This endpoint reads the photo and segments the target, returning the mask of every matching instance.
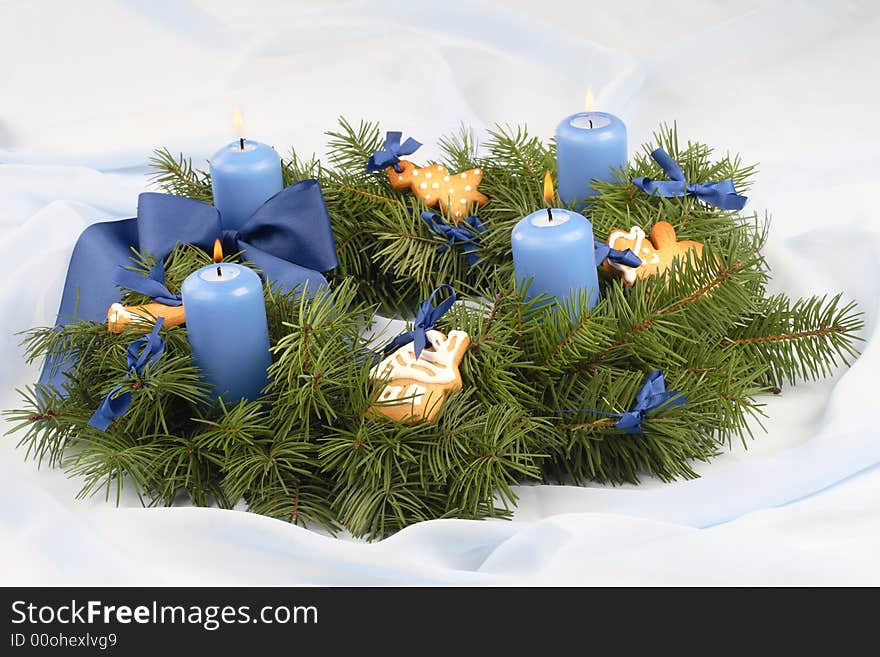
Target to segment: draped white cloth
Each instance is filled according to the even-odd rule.
[[[86,3],[0,1],[2,84],[0,91],[0,408],[19,404],[14,388],[35,380],[39,368],[23,364],[17,331],[53,322],[72,245],[90,222],[133,216],[138,192],[147,189],[145,159],[157,145],[192,155],[198,163],[231,137],[227,124],[233,103],[242,106],[249,136],[285,148],[320,152],[337,116],[374,119],[425,142],[422,159],[435,154],[435,140],[463,122],[480,130],[496,122],[525,123],[547,138],[560,118],[579,109],[588,83],[594,87],[600,106],[626,120],[632,153],[662,121],[677,121],[681,134],[762,164],[749,207],[773,212],[773,229],[767,248],[776,288],[800,295],[841,291],[861,304],[866,320],[862,355],[852,368],[767,401],[765,431],[755,424],[755,440],[699,468],[702,479],[668,484],[648,479],[640,487],[523,486],[514,521],[433,520],[374,544],[329,536],[245,512],[190,508],[144,509],[129,495],[120,508],[100,497],[75,500],[81,482],[25,460],[12,435],[0,443],[0,584],[879,584],[876,552],[880,541],[880,440],[873,403],[880,358],[876,336],[880,283],[872,268],[880,242],[875,216],[880,131],[876,127],[879,10],[866,0],[847,2],[745,0],[658,4],[645,0],[616,3],[547,2],[327,3],[96,0]]]

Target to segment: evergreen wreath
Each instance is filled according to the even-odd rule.
[[[517,501],[513,486],[520,482],[637,483],[645,475],[667,480],[694,477],[693,462],[710,460],[733,442],[751,438],[750,419],[763,416],[761,399],[805,379],[818,379],[856,356],[862,314],[839,296],[796,299],[767,292],[768,268],[762,254],[768,218],[717,209],[691,197],[661,198],[644,194],[629,182],[636,176],[663,177],[648,153],[661,146],[681,165],[688,180],[732,179],[739,190],[746,190],[756,169],[729,155],[715,159],[709,147],[693,142],[681,147],[675,127],[664,127],[612,184],[597,183],[590,215],[597,238],[634,224],[646,230],[659,221],[670,222],[681,238],[703,242],[703,254],[677,260],[670,270],[629,287],[600,270],[600,302],[591,313],[584,301],[567,313],[523,299],[513,282],[510,229],[540,205],[543,172],[555,172],[555,150],[522,128],[496,127],[481,148],[468,128],[439,142],[450,170],[483,169],[482,191],[491,199],[478,213],[486,231],[479,234],[477,262],[419,218],[425,208],[414,196],[393,190],[386,176],[367,173],[364,166],[383,141],[377,124],[341,122],[329,136],[329,165],[293,153],[282,162],[285,185],[310,176],[319,180],[331,214],[340,264],[330,276],[331,287],[309,298],[264,287],[273,357],[267,394],[262,401],[215,407],[192,359],[185,326],[162,328],[166,354],[139,373],[127,370],[126,349],[144,330],[109,333],[105,324],[85,321],[28,331],[25,340],[28,361],[67,357],[74,362],[60,391],[40,384],[21,391],[23,408],[6,412],[28,456],[83,479],[82,497],[102,490],[118,499],[124,484],[133,487],[145,505],[171,504],[185,496],[192,504],[230,508],[243,501],[251,512],[373,539],[388,535],[414,522],[442,517],[509,517]],[[369,375],[378,346],[365,336],[375,312],[411,316],[417,303],[446,282],[467,298],[439,319],[438,330],[464,329],[472,341],[461,368],[464,387],[444,404],[436,421],[409,425],[370,417],[365,414],[377,391]],[[153,156],[154,182],[166,192],[211,202],[210,177],[164,149]],[[615,418],[630,409],[649,372],[659,369],[687,402],[650,411],[636,434],[618,428]],[[187,274],[212,261],[202,249],[180,244],[164,262],[167,287],[176,294]],[[103,433],[87,425],[94,410],[115,385],[132,394],[131,408]],[[155,261],[149,253],[133,253],[130,268],[146,275]],[[124,289],[123,303],[135,305],[150,300]]]

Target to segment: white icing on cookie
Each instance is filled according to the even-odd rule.
[[[387,385],[383,390],[379,398],[380,401],[387,401],[391,400],[398,399],[401,395],[403,388],[402,386]]]
[[[424,348],[416,360],[412,343],[407,344],[393,352],[372,368],[370,375],[373,379],[408,379],[428,384],[446,384],[454,382],[458,374],[454,359],[456,349],[461,340],[467,339],[467,333],[457,330],[452,330],[447,337],[437,330],[429,330],[426,335],[433,348]],[[384,390],[381,398],[385,398]]]

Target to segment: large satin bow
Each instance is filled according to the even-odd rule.
[[[670,180],[660,181],[645,177],[632,178],[632,183],[646,193],[650,195],[656,194],[663,197],[679,197],[687,195],[692,195],[704,202],[724,210],[741,210],[747,202],[747,197],[738,195],[731,179],[726,179],[719,182],[695,183],[688,183],[681,168],[664,149],[658,148],[651,153],[652,157],[668,176]]]
[[[640,267],[644,262],[634,253],[628,248],[624,250],[618,250],[611,247],[607,244],[598,240],[594,236],[594,254],[596,266],[600,266],[606,259],[611,262],[630,267]]]
[[[415,356],[417,360],[422,350],[429,345],[426,332],[433,329],[439,318],[449,310],[457,299],[457,293],[450,285],[444,284],[435,289],[427,299],[420,302],[413,324],[413,329],[406,332],[396,337],[382,350],[387,354],[411,342],[413,343]],[[447,289],[451,292],[449,297],[436,306],[432,305],[433,299],[442,289]]]
[[[411,137],[401,144],[402,132],[396,131],[388,131],[386,137],[382,150],[375,151],[370,157],[367,164],[366,171],[371,173],[385,170],[389,166],[393,166],[398,173],[402,171],[401,167],[399,166],[400,156],[413,154],[422,144]]]
[[[156,362],[161,358],[165,350],[164,340],[159,335],[164,319],[160,317],[156,322],[151,332],[133,341],[127,349],[127,361],[128,373],[126,378],[130,378],[133,370],[136,376],[142,377],[147,366]],[[123,415],[127,412],[131,405],[132,395],[131,391],[121,392],[124,386],[120,385],[114,387],[106,396],[99,407],[89,420],[88,425],[105,432],[114,419]]]
[[[104,321],[110,304],[119,301],[119,291],[114,282],[118,275],[118,267],[129,263],[132,249],[150,253],[161,263],[178,243],[188,243],[210,250],[216,238],[220,238],[227,253],[243,252],[242,258],[253,262],[263,273],[264,277],[287,292],[305,284],[310,295],[327,282],[321,272],[335,268],[338,264],[329,215],[317,180],[304,180],[286,188],[268,200],[236,231],[222,230],[218,211],[214,206],[187,198],[159,193],[144,193],[139,196],[137,218],[93,224],[83,231],[72,253],[56,325],[61,325],[80,320]],[[60,387],[66,364],[47,361],[39,383]],[[159,298],[171,293],[161,284],[152,288]]]
[[[442,253],[457,244],[461,245],[462,250],[469,265],[473,266],[478,262],[480,245],[474,239],[478,233],[485,232],[486,228],[477,216],[469,216],[458,225],[451,225],[447,223],[437,214],[429,211],[421,211],[421,218],[433,232],[440,236],[448,239],[448,243],[437,248],[437,252]]]

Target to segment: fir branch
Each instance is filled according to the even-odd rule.
[[[784,295],[777,295],[764,300],[756,311],[742,320],[721,342],[722,349],[741,352],[762,363],[769,369],[768,386],[779,387],[784,380],[794,385],[798,380],[813,379],[828,376],[839,363],[849,365],[858,354],[854,342],[863,340],[858,334],[864,327],[862,313],[857,310],[854,302],[843,303],[840,294],[833,297],[813,297],[792,301]]]
[[[177,157],[173,156],[167,148],[155,150],[153,154],[149,159],[149,163],[154,171],[149,180],[167,193],[191,198],[208,203],[212,202],[213,197],[211,189],[210,175],[193,167],[191,159],[187,158],[181,153]]]

